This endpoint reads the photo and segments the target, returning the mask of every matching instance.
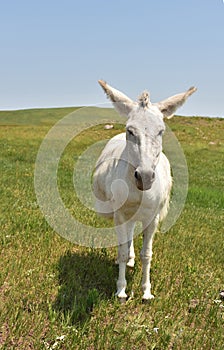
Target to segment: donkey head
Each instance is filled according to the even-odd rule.
[[[162,136],[165,130],[164,118],[171,118],[176,109],[182,105],[190,95],[196,91],[196,88],[192,87],[186,92],[176,95],[158,103],[151,104],[148,92],[143,92],[140,96],[137,102],[135,102],[119,91],[109,86],[106,82],[99,80],[99,83],[110,99],[120,115],[127,116],[128,119],[126,125],[126,145],[134,179],[137,187],[139,190],[144,191],[150,189],[155,179],[155,170],[159,160],[160,155],[162,151]]]

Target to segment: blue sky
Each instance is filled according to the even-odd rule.
[[[69,106],[89,105],[105,102],[105,97],[97,83],[97,79],[104,79],[113,86],[121,90],[134,99],[145,89],[150,90],[152,102],[156,102],[173,94],[183,91],[193,85],[198,86],[198,91],[178,113],[184,115],[224,116],[224,4],[222,0],[190,0],[186,1],[174,0],[116,0],[112,1],[100,0],[77,0],[51,1],[10,0],[1,2],[0,9],[0,110],[36,107]]]

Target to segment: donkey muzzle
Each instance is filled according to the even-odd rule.
[[[139,166],[135,171],[134,175],[137,188],[142,191],[145,191],[150,189],[155,179],[155,171],[152,169],[143,170]]]

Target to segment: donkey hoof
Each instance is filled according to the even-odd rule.
[[[150,303],[150,299],[142,299],[142,304],[149,304]]]
[[[150,294],[144,294],[142,299],[142,303],[145,304],[149,303],[153,298],[154,300],[154,294],[153,296],[150,292]]]
[[[127,266],[130,267],[132,267],[133,269],[135,262],[134,258],[130,258],[128,262],[127,261]]]
[[[144,305],[149,304],[150,304],[151,299],[142,299],[142,304],[146,304]]]
[[[127,297],[119,297],[121,298],[117,298],[119,299],[119,303],[121,304],[125,304],[127,300]]]

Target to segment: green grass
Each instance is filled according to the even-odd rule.
[[[43,138],[54,123],[73,109],[52,109],[9,112],[0,112],[0,133],[1,155],[0,159],[1,181],[0,191],[1,199],[0,219],[1,227],[0,242],[1,246],[0,265],[0,349],[36,349],[82,349],[185,349],[222,350],[224,345],[224,301],[219,299],[219,291],[224,289],[223,271],[224,263],[224,235],[223,230],[224,214],[223,171],[224,157],[223,120],[216,119],[176,117],[168,121],[168,125],[175,133],[181,144],[187,158],[189,173],[189,191],[185,207],[176,224],[165,234],[158,233],[155,238],[151,277],[153,293],[157,297],[148,304],[141,304],[141,266],[139,256],[141,245],[141,236],[135,240],[137,256],[135,269],[127,271],[128,292],[134,291],[134,297],[121,306],[114,296],[118,268],[115,264],[116,248],[106,249],[94,249],[77,246],[58,236],[48,225],[38,207],[34,190],[34,168],[37,152]],[[70,211],[83,222],[93,223],[97,226],[108,225],[105,221],[96,217],[94,213],[80,205],[74,193],[72,179],[74,160],[90,145],[98,140],[108,138],[124,129],[120,124],[114,130],[104,130],[102,126],[97,126],[84,132],[68,145],[60,162],[58,177],[58,182],[61,195]]]

